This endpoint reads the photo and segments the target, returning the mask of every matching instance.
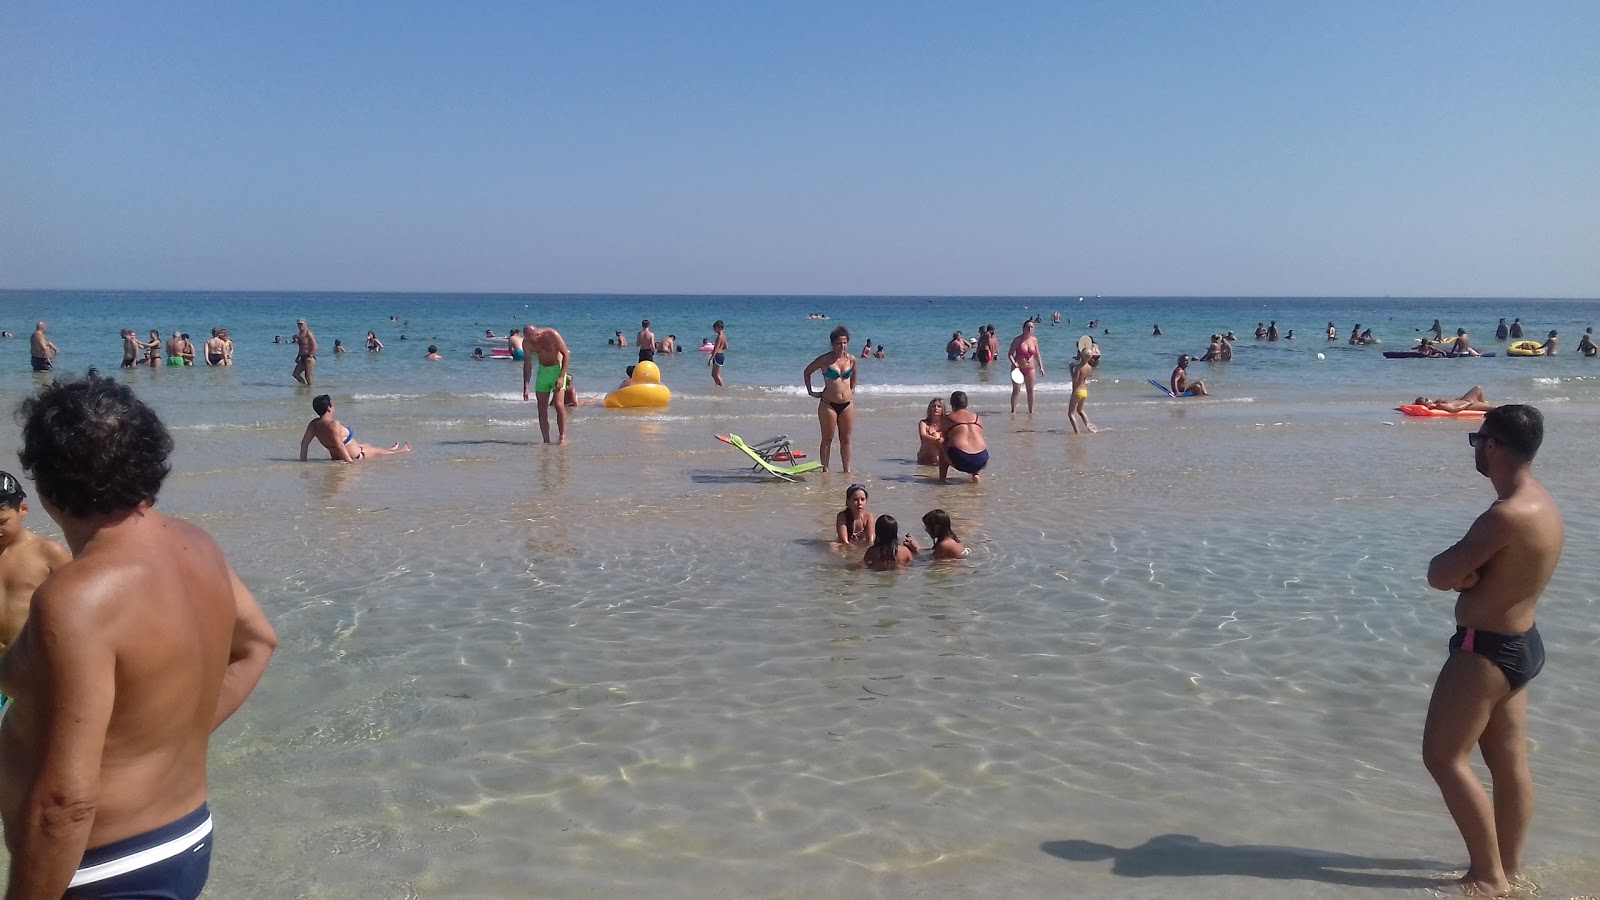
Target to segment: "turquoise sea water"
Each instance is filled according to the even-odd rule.
[[[1528,858],[1543,897],[1576,898],[1600,886],[1600,720],[1591,695],[1600,674],[1594,457],[1600,446],[1600,363],[1570,352],[1600,311],[1597,301],[584,297],[6,293],[0,299],[0,403],[12,406],[42,379],[26,370],[25,334],[44,318],[69,370],[119,361],[118,329],[230,327],[237,346],[233,370],[133,370],[125,375],[172,425],[179,448],[161,506],[214,532],[273,619],[283,643],[259,691],[215,740],[211,774],[220,835],[210,896],[369,897],[1041,896],[1258,898],[1427,896],[1429,879],[1464,867],[1464,850],[1417,755],[1422,716],[1450,631],[1450,596],[1426,589],[1424,568],[1492,498],[1455,421],[1400,419],[1395,402],[1484,384],[1492,398],[1537,402],[1550,420],[1539,471],[1566,511],[1569,545],[1540,610],[1551,662],[1532,688],[1533,771],[1540,793]],[[465,359],[480,334],[526,321],[558,327],[573,348],[580,389],[598,396],[635,356],[604,341],[644,318],[694,344],[722,317],[733,341],[727,392],[715,393],[698,352],[663,365],[676,399],[666,412],[575,411],[567,448],[540,447],[515,365]],[[799,374],[838,322],[890,349],[888,359],[862,361],[856,471],[785,485],[753,478],[714,433],[789,434],[814,453],[815,402],[799,394]],[[1088,317],[1111,329],[1088,412],[1107,431],[1077,438],[1065,429],[1065,390],[1046,389],[1036,415],[1007,416],[1005,372],[943,360],[948,332],[994,321],[1005,341],[1036,311],[1050,384]],[[869,485],[872,509],[913,525],[929,507],[945,507],[976,552],[964,563],[872,574],[826,545],[832,519],[851,480]],[[982,484],[937,485],[914,462],[914,423],[928,399],[958,386],[974,394],[995,458]],[[1562,334],[1568,355],[1547,359],[1388,361],[1379,356],[1437,318],[1488,346],[1500,315]],[[351,467],[294,461],[312,394],[327,390],[364,441],[411,440],[415,453]],[[1173,403],[1143,384],[1219,328],[1241,335],[1235,363],[1204,368],[1217,398]],[[325,345],[315,391],[291,385],[292,349],[271,343],[305,316]],[[1383,348],[1352,348],[1319,340],[1327,321],[1374,326]],[[1318,339],[1269,347],[1249,339],[1256,321]],[[390,349],[332,357],[333,337],[356,346],[372,328]],[[436,334],[445,362],[420,359]],[[1074,325],[1047,325],[1057,307]]]

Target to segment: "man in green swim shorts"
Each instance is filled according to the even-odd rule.
[[[541,435],[545,443],[550,443],[549,416],[551,396],[565,383],[570,361],[570,351],[559,333],[553,328],[540,328],[528,323],[523,329],[525,355],[523,369],[523,393],[525,402],[530,399],[529,386],[532,381],[538,402],[538,412]],[[566,410],[559,401],[555,405],[559,443],[565,444]],[[533,379],[535,359],[538,365],[537,380]]]

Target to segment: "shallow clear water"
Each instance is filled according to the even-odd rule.
[[[210,895],[322,897],[1042,896],[1263,898],[1393,896],[1465,867],[1464,849],[1418,757],[1422,714],[1450,632],[1450,596],[1426,588],[1424,568],[1492,498],[1455,421],[1405,420],[1389,409],[1424,380],[1376,359],[1350,365],[1332,400],[1238,365],[1227,376],[1251,402],[1173,403],[1096,381],[1089,413],[1107,432],[1075,438],[1065,428],[1063,394],[1049,395],[1036,416],[1006,416],[1004,391],[973,391],[995,456],[982,484],[935,485],[911,460],[925,391],[864,393],[854,475],[815,475],[794,486],[753,479],[713,432],[789,433],[814,454],[815,405],[770,383],[712,398],[691,390],[662,415],[577,411],[568,448],[539,447],[531,413],[504,384],[429,388],[388,352],[334,363],[381,367],[339,411],[365,441],[412,440],[414,454],[350,467],[293,462],[310,392],[288,387],[286,372],[133,372],[131,378],[173,424],[180,449],[161,505],[212,530],[271,615],[282,642],[262,687],[214,742],[211,773],[220,836]],[[1570,897],[1600,885],[1600,719],[1590,695],[1600,675],[1593,464],[1600,407],[1587,361],[1567,357],[1550,383],[1508,369],[1490,396],[1513,390],[1545,407],[1551,425],[1538,470],[1565,508],[1569,545],[1540,610],[1551,661],[1531,690],[1538,807],[1528,850],[1542,897]],[[939,505],[975,550],[969,562],[865,573],[825,543],[846,484],[868,483],[872,509],[911,525]],[[34,382],[8,365],[0,400],[12,405]],[[916,368],[896,384],[949,386]],[[439,378],[479,379],[460,361]]]

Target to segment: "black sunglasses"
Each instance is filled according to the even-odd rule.
[[[1476,448],[1483,445],[1485,441],[1492,440],[1499,440],[1490,434],[1475,432],[1467,433],[1468,444],[1472,447]]]

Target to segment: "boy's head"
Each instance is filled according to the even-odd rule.
[[[0,472],[0,547],[9,546],[24,530],[23,520],[29,512],[25,492],[18,480],[11,473]]]

